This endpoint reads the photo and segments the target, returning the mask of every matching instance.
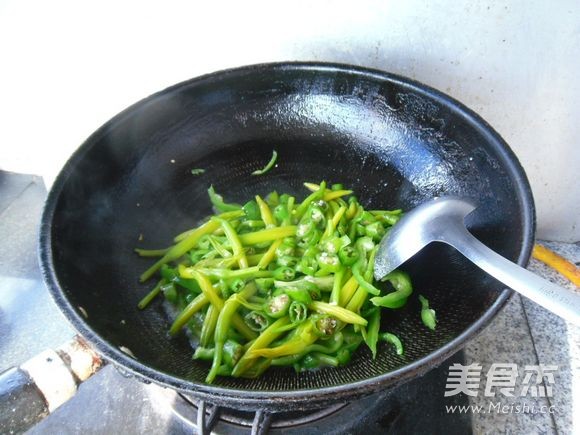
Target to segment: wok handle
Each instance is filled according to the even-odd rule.
[[[7,433],[22,433],[45,417],[69,399],[76,393],[78,385],[90,377],[102,367],[105,362],[88,345],[80,336],[75,336],[72,340],[55,350],[48,350],[44,351],[17,367],[11,368],[0,374],[0,428]]]
[[[580,326],[580,295],[559,286],[534,274],[501,256],[482,243],[462,227],[462,231],[454,231],[450,234],[446,234],[445,241],[453,246],[477,266],[504,284],[562,318],[572,323]]]

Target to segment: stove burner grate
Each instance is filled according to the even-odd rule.
[[[251,435],[263,435],[268,433],[270,429],[293,428],[302,425],[306,425],[327,417],[344,408],[347,404],[338,404],[323,409],[302,411],[275,412],[271,413],[265,410],[251,411],[238,410],[209,404],[203,401],[196,400],[184,394],[180,394],[182,401],[174,407],[174,411],[191,426],[195,427],[199,435],[210,434],[219,422],[224,422],[242,429],[251,428]]]

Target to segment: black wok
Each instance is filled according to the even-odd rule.
[[[384,327],[400,336],[406,347],[405,357],[397,357],[385,344],[374,361],[366,349],[359,351],[349,366],[298,374],[289,369],[271,370],[256,380],[221,378],[212,386],[203,382],[209,366],[191,359],[192,351],[185,336],[169,339],[167,332],[169,320],[159,299],[143,312],[135,307],[152,284],[139,284],[138,277],[151,262],[132,254],[135,247],[164,248],[176,234],[191,227],[212,211],[205,191],[211,184],[229,200],[239,202],[257,193],[264,194],[274,189],[303,196],[302,181],[340,182],[353,189],[366,207],[408,209],[436,195],[451,194],[473,197],[480,205],[468,224],[476,236],[503,256],[525,266],[534,240],[534,208],[530,188],[522,168],[508,146],[484,120],[458,102],[422,84],[392,74],[345,65],[310,63],[285,63],[250,66],[207,75],[177,85],[142,100],[103,125],[72,156],[57,179],[49,195],[43,217],[40,248],[44,277],[56,302],[75,328],[107,359],[145,380],[162,384],[210,402],[245,408],[293,409],[315,407],[360,396],[415,377],[438,364],[481,330],[506,302],[511,292],[444,246],[434,245],[403,267],[411,273],[416,293],[428,296],[440,320],[435,333],[422,326],[415,298],[406,308],[385,315]],[[278,166],[262,177],[249,175],[268,161],[274,148],[279,152]],[[205,175],[192,176],[191,168],[205,168]],[[130,349],[135,359],[120,349]]]

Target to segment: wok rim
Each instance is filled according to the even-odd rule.
[[[458,336],[430,354],[390,372],[360,381],[325,388],[275,391],[256,391],[235,389],[194,382],[168,374],[144,364],[126,354],[95,332],[70,302],[61,288],[55,272],[51,237],[52,221],[58,199],[74,167],[110,128],[130,117],[135,109],[145,106],[158,98],[187,86],[197,85],[238,75],[245,75],[258,72],[285,70],[314,70],[322,72],[340,72],[397,84],[426,96],[446,106],[450,106],[471,125],[480,131],[497,154],[514,183],[515,193],[523,211],[523,237],[516,264],[524,267],[528,263],[533,246],[536,222],[533,195],[526,175],[516,156],[499,134],[480,116],[457,100],[429,86],[403,76],[375,69],[339,63],[319,62],[274,62],[250,65],[217,71],[184,81],[157,92],[133,104],[103,124],[78,147],[62,168],[50,190],[42,213],[39,241],[39,256],[42,275],[52,297],[62,313],[73,327],[78,332],[108,361],[146,382],[150,381],[212,403],[249,408],[287,409],[300,407],[311,408],[358,397],[392,386],[422,375],[458,351],[472,338],[482,331],[498,313],[513,294],[512,290],[504,288],[494,303],[483,314]]]

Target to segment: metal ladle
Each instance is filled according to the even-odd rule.
[[[468,200],[456,197],[441,197],[427,202],[406,213],[403,217],[382,240],[375,261],[375,277],[378,281],[409,259],[430,243],[436,241],[445,243],[455,248],[477,266],[504,284],[564,319],[580,326],[580,295],[575,294],[548,281],[509,261],[486,246],[468,232],[463,219],[477,207]]]

